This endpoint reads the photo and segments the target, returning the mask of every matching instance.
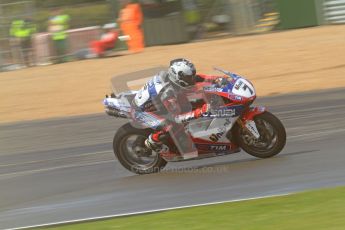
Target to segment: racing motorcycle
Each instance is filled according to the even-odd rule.
[[[256,92],[252,83],[243,77],[234,73],[217,68],[214,69],[221,72],[223,76],[200,83],[198,86],[210,101],[213,108],[213,112],[195,120],[188,121],[184,126],[183,132],[187,132],[198,151],[198,157],[191,160],[193,160],[226,155],[236,153],[242,150],[251,155],[258,158],[269,158],[274,156],[281,152],[286,143],[286,131],[281,121],[264,107],[260,106],[251,106],[256,98]],[[144,121],[139,124],[133,119],[133,112],[132,103],[137,91],[128,91],[117,94],[113,92],[110,97],[107,95],[103,103],[107,114],[114,117],[130,119],[132,121],[125,124],[117,130],[113,140],[113,150],[120,163],[127,169],[138,174],[145,174],[158,172],[164,168],[168,162],[184,161],[179,152],[173,139],[169,135],[165,138],[163,151],[155,152],[145,146],[145,141],[151,133],[162,127],[159,127],[159,122],[152,113],[150,116],[143,117]],[[193,101],[193,94],[187,98]]]

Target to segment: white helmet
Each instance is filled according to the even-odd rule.
[[[175,59],[170,62],[170,66],[168,72],[168,76],[170,80],[171,81],[177,85],[181,87],[187,87],[195,84],[195,78],[196,70],[194,64],[188,60],[183,58],[179,58],[181,59]]]

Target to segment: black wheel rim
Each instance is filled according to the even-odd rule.
[[[127,136],[121,140],[120,145],[121,153],[123,156],[123,158],[127,163],[129,165],[134,169],[147,170],[152,168],[156,164],[159,159],[159,155],[155,152],[146,148],[144,142],[147,138],[147,137],[143,135],[139,135],[133,134]]]

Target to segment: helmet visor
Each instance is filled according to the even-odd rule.
[[[196,74],[194,70],[192,73],[193,74],[185,74],[181,72],[179,74],[179,78],[181,86],[185,86],[184,87],[191,85],[194,85],[195,81],[195,74]]]

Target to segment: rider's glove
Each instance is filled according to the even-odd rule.
[[[210,113],[211,109],[209,104],[204,104],[202,107],[195,110],[194,111],[179,115],[175,118],[175,122],[178,123],[184,123],[189,121],[192,120],[199,118],[203,116],[208,116]]]
[[[201,108],[194,110],[195,116],[195,118],[198,118],[204,116],[208,116],[210,114],[211,108],[210,104],[204,104]]]

